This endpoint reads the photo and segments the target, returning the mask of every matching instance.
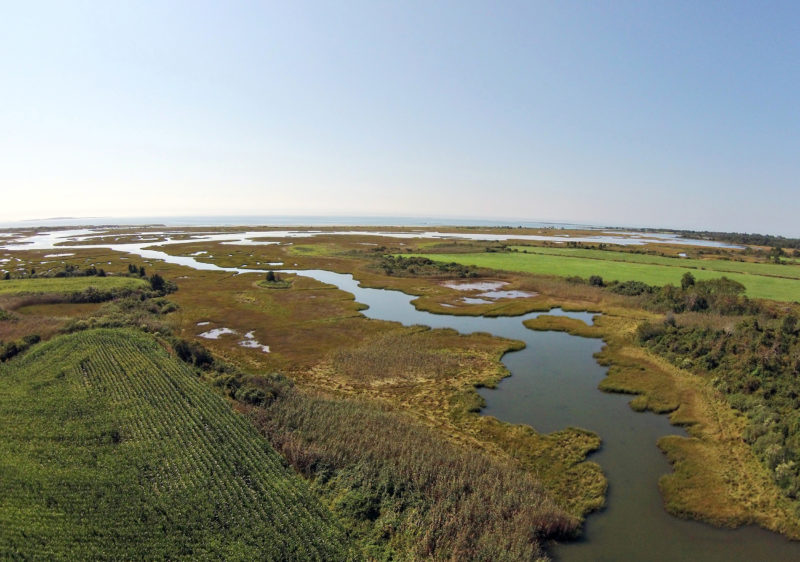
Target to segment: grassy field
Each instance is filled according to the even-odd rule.
[[[305,483],[286,468],[283,460],[243,417],[239,416],[184,364],[169,356],[154,339],[139,332],[118,329],[87,331],[57,338],[0,367],[0,425],[0,559],[346,559],[350,556],[338,524],[328,510],[313,497]]]
[[[0,280],[0,294],[29,293],[68,293],[79,292],[91,287],[101,290],[107,290],[127,288],[138,288],[145,284],[144,280],[128,277],[103,277],[90,276],[84,277],[41,278]]]
[[[726,260],[722,259],[706,259],[684,258],[616,251],[575,248],[520,246],[516,246],[512,248],[530,253],[548,255],[556,255],[575,258],[585,258],[606,261],[618,261],[632,263],[638,263],[697,269],[730,273],[740,273],[796,279],[800,279],[800,267],[794,267],[792,262],[788,260],[781,264]]]
[[[719,261],[692,260],[705,264],[706,270],[653,263],[639,263],[628,261],[601,260],[596,257],[573,256],[560,254],[555,255],[513,252],[509,253],[442,254],[418,254],[429,259],[500,270],[567,277],[572,276],[587,278],[592,275],[600,275],[606,282],[616,280],[620,281],[635,280],[652,285],[661,286],[667,284],[679,285],[683,273],[690,272],[699,280],[725,276],[745,285],[749,297],[791,302],[800,300],[800,279],[783,278],[751,273],[738,273],[710,269],[708,264],[718,264]],[[724,262],[736,266],[768,266],[768,264],[746,264],[739,262]],[[776,266],[791,272],[794,266]],[[674,258],[673,262],[683,264],[686,260]]]

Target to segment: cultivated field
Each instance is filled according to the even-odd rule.
[[[632,254],[623,254],[625,261],[620,258],[620,252],[607,252],[600,250],[579,250],[574,254],[568,253],[568,249],[549,250],[540,248],[525,248],[530,252],[449,254],[415,254],[440,262],[453,262],[461,264],[500,270],[565,277],[574,276],[585,278],[595,275],[601,276],[605,282],[636,280],[652,285],[662,286],[668,284],[679,285],[683,274],[690,271],[699,281],[724,276],[741,283],[745,286],[747,296],[791,302],[800,300],[800,275],[794,265],[761,264],[716,260],[692,260]],[[776,271],[785,272],[786,277],[774,277]]]
[[[153,338],[131,329],[87,331],[59,337],[0,367],[0,425],[0,559],[174,559],[346,559],[350,557],[340,528],[330,513],[310,493],[306,484],[286,467],[283,460],[243,417],[238,415],[186,365],[170,357]]]

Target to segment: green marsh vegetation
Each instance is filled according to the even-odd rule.
[[[141,309],[143,300],[148,302],[147,315],[155,310],[165,314],[174,310],[174,305],[169,304],[161,297],[176,288],[155,274],[150,280],[149,288],[144,280],[121,277],[95,276],[95,273],[71,276],[19,279],[0,282],[6,286],[4,291],[0,291],[0,301],[5,308],[0,316],[0,361],[6,361],[23,352],[41,340],[61,331],[72,331],[94,325],[99,317],[107,326],[110,322],[117,326],[130,325],[132,321],[130,315],[113,319],[111,313],[125,302],[129,303],[128,310]],[[76,322],[74,317],[82,317],[86,313],[92,320]],[[105,310],[104,303],[114,303]],[[102,309],[103,313],[91,315]],[[73,267],[67,271],[76,271]]]
[[[92,288],[101,291],[120,289],[133,289],[143,286],[144,282],[136,278],[111,276],[99,277],[79,276],[81,277],[54,277],[50,278],[42,277],[19,279],[0,280],[0,294],[39,293],[76,293]]]
[[[334,399],[305,394],[278,379],[272,381],[269,394],[276,397],[267,407],[250,410],[250,414],[272,443],[296,469],[309,479],[358,540],[368,558],[533,560],[543,556],[542,540],[573,535],[579,520],[559,506],[530,474],[513,463],[453,443],[436,431],[423,425],[394,408],[350,400]]]

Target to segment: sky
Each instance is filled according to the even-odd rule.
[[[605,225],[666,227],[800,235],[800,2],[488,1],[172,2],[0,1],[0,221],[64,216],[297,215],[377,215],[561,221]]]

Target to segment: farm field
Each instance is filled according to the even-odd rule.
[[[602,260],[595,257],[574,256],[561,254],[527,253],[514,252],[510,253],[436,254],[408,254],[448,263],[453,262],[461,264],[500,270],[565,277],[574,276],[585,278],[594,275],[600,275],[606,282],[636,280],[652,285],[662,286],[668,284],[679,285],[683,274],[690,271],[699,281],[725,276],[745,285],[747,297],[792,302],[800,299],[800,279],[775,277],[762,274],[730,272],[722,269],[713,270],[709,267],[718,267],[719,260],[715,261],[693,260],[702,262],[705,269],[667,265],[659,263],[637,263],[628,261]],[[746,264],[736,262],[722,262],[741,266]],[[777,266],[792,271],[794,266]]]
[[[183,363],[169,356],[153,337],[129,329],[103,329],[58,337],[1,366],[0,419],[4,430],[0,438],[0,558],[45,559],[146,559],[186,557],[196,559],[346,559],[351,557],[338,523],[255,429]]]
[[[722,272],[741,273],[796,279],[800,279],[800,267],[794,267],[794,260],[784,260],[782,264],[739,261],[720,259],[707,259],[685,258],[607,250],[534,246],[512,246],[512,249],[522,252],[547,255],[556,255],[575,258],[586,258],[604,261],[614,261],[660,265]]]
[[[109,290],[141,287],[146,282],[140,279],[128,277],[106,277],[89,276],[83,277],[39,278],[15,279],[0,280],[0,294],[23,293],[70,293],[79,292],[91,287],[100,290]]]

